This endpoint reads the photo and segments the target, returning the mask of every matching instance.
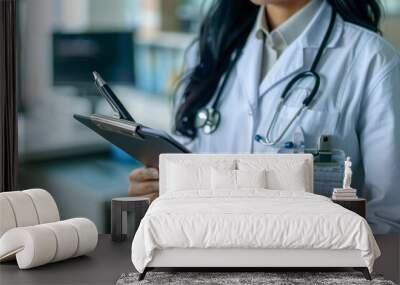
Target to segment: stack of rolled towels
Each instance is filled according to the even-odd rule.
[[[352,188],[345,189],[339,188],[335,188],[332,195],[332,199],[337,200],[346,200],[357,199],[357,190]]]
[[[0,193],[0,262],[16,259],[20,269],[27,269],[62,260],[86,254],[95,249],[98,239],[98,232],[94,223],[86,218],[77,218],[61,221],[56,203],[50,194],[46,191],[42,189],[29,189],[31,190],[7,192]]]

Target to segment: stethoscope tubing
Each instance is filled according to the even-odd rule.
[[[256,134],[256,141],[257,141],[265,145],[274,145],[281,141],[284,136],[298,117],[300,116],[304,109],[308,108],[318,92],[320,85],[320,77],[316,70],[332,33],[336,18],[336,13],[332,8],[332,12],[328,28],[322,41],[315,58],[309,70],[300,73],[290,80],[282,93],[280,101],[270,124],[264,137],[260,135]],[[309,95],[303,100],[302,105],[279,135],[277,139],[274,140],[270,139],[272,135],[272,131],[275,127],[279,115],[284,104],[290,95],[293,87],[300,81],[308,77],[314,78],[314,85]],[[221,86],[219,87],[215,98],[211,106],[203,109],[196,114],[196,117],[203,116],[202,123],[195,127],[202,129],[205,134],[211,134],[218,128],[220,121],[220,113],[218,109],[219,102],[226,85],[233,70],[242,53],[242,49],[234,55],[233,59],[229,65],[228,70],[225,72]],[[263,47],[265,44],[265,36],[263,39]],[[264,95],[267,91],[266,91],[259,95]],[[213,120],[216,116],[219,120]]]
[[[260,135],[256,135],[256,141],[268,146],[272,146],[278,144],[282,139],[296,119],[300,116],[304,109],[308,108],[318,92],[320,85],[320,78],[319,74],[315,71],[319,63],[322,56],[324,50],[325,50],[336,20],[336,12],[333,10],[327,31],[319,48],[316,56],[311,66],[310,70],[300,73],[290,80],[290,81],[285,88],[281,96],[281,100],[278,105],[271,122],[264,137]],[[272,134],[272,130],[275,128],[278,117],[285,102],[289,96],[292,89],[298,82],[307,77],[310,77],[314,79],[314,85],[309,95],[303,100],[302,105],[295,114],[279,135],[275,140],[271,139]],[[263,96],[266,93],[262,93]]]

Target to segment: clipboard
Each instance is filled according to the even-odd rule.
[[[76,114],[72,116],[80,122],[114,145],[118,147],[127,153],[135,159],[143,163],[145,166],[158,168],[159,159],[159,155],[163,153],[191,153],[188,149],[163,131],[150,128],[143,125],[133,120],[130,120],[97,114],[93,114],[88,116]],[[103,90],[99,90],[102,95],[106,97],[107,101],[114,110],[123,110],[127,112],[125,108],[121,108],[122,104],[114,93],[110,94],[113,96],[112,100],[108,99],[109,94]],[[117,108],[111,104],[119,104]],[[98,72],[94,78],[99,78]],[[99,89],[102,86],[96,85]],[[112,92],[107,85],[108,90]]]

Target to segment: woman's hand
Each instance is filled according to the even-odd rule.
[[[144,195],[148,196],[153,200],[158,197],[159,187],[159,174],[157,168],[147,168],[139,168],[132,171],[129,176],[130,184],[128,192],[128,196],[144,196]]]

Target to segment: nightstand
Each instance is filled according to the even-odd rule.
[[[139,196],[137,197],[129,197],[113,198],[111,202],[111,236],[113,241],[122,241],[126,239],[127,233],[127,212],[133,212],[135,220],[134,233],[135,233],[150,204],[151,199],[149,197]]]
[[[345,208],[358,214],[364,218],[366,218],[366,199],[362,198],[358,198],[356,199],[340,200],[332,199],[333,202],[340,205]]]

